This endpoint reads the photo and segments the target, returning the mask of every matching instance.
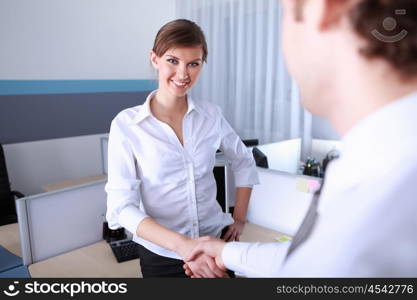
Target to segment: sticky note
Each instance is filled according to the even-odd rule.
[[[316,191],[320,188],[320,183],[318,181],[314,180],[308,180],[307,186],[310,193],[314,193]]]
[[[303,178],[297,178],[296,185],[296,186],[297,191],[308,193],[309,192],[308,187],[308,180]]]
[[[277,238],[276,239],[277,242],[287,242],[292,240],[292,238],[288,236],[284,235],[281,236]]]
[[[320,184],[319,181],[315,180],[310,180],[303,178],[299,177],[301,178],[297,178],[296,185],[296,190],[301,192],[308,193],[313,193],[319,189],[320,188]]]

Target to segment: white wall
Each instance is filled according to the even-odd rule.
[[[93,79],[152,79],[156,77],[150,66],[148,52],[152,48],[154,37],[161,26],[175,17],[175,0],[124,0],[118,1],[110,0],[0,0],[0,80],[9,79],[26,80]],[[12,188],[28,195],[39,193],[43,185],[65,180],[101,174],[102,170],[101,161],[100,135],[87,136],[5,145],[4,149]]]
[[[161,26],[175,17],[175,0],[124,0],[118,1],[110,0],[0,0],[0,39],[1,43],[0,60],[0,79],[38,80],[51,79],[149,79],[154,78],[148,59],[148,51],[152,48],[154,37]]]
[[[337,133],[333,127],[330,122],[325,119],[318,116],[312,116],[312,137],[313,139],[334,140],[340,140],[340,136]]]
[[[31,195],[43,192],[41,187],[45,185],[58,182],[63,180],[74,179],[102,174],[102,163],[100,138],[106,135],[94,135],[29,142],[4,145],[4,149],[7,167],[12,189],[17,190],[26,195]]]

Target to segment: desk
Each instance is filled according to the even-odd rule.
[[[29,271],[32,277],[115,277],[113,278],[121,277],[141,277],[139,263],[139,259],[118,263],[109,245],[104,240],[94,244],[59,255],[28,266]]]
[[[123,277],[141,277],[139,263],[139,259],[118,263],[106,241],[100,241],[100,242],[39,262],[29,266],[29,271],[32,277]],[[241,237],[241,241],[246,242],[273,242],[278,237],[283,234],[251,223],[247,223]]]
[[[20,237],[19,236],[19,228],[17,223],[12,223],[14,224],[9,224],[0,226],[0,245],[7,249],[7,250],[20,257],[21,257]]]
[[[99,180],[106,179],[108,175],[95,175],[97,176],[92,176],[75,179],[58,182],[51,184],[46,185],[41,187],[43,190],[49,192],[47,191],[52,191],[61,189],[73,186],[91,182]]]

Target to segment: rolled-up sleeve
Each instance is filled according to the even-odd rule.
[[[106,218],[111,229],[115,229],[123,227],[135,235],[138,224],[147,216],[140,208],[140,181],[137,177],[136,172],[136,162],[130,145],[123,131],[125,124],[116,118],[111,125],[109,136],[108,151],[108,181],[105,188],[107,195],[107,207]]]
[[[259,180],[255,162],[252,154],[243,143],[240,138],[224,118],[219,109],[219,112],[221,120],[220,122],[222,137],[220,148],[231,163],[231,167],[235,180],[235,187],[251,187],[256,184],[259,184]]]

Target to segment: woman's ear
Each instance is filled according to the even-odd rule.
[[[152,65],[156,71],[157,69],[158,71],[158,58],[159,58],[153,50],[151,50],[150,53],[150,58]]]

